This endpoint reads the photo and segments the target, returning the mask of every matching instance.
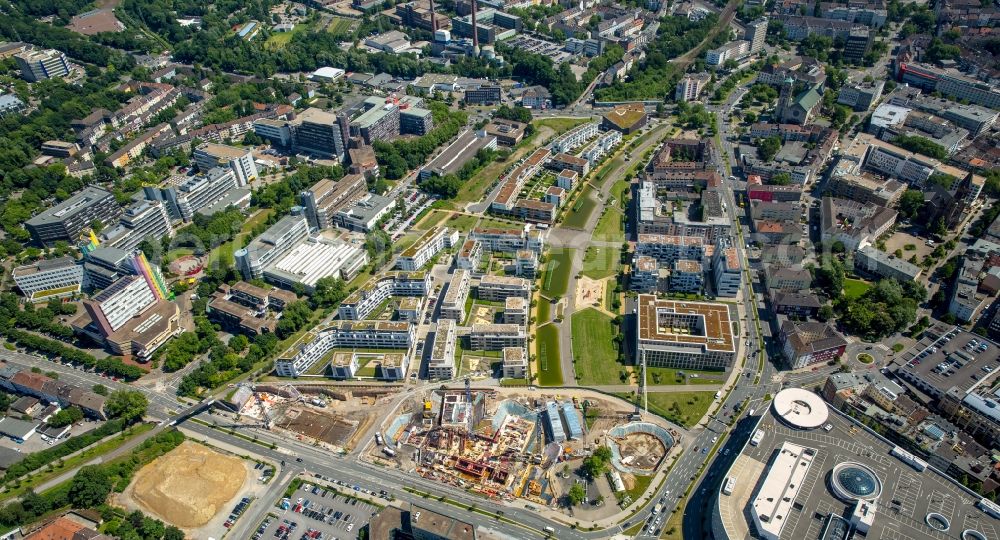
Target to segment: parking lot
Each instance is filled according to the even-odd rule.
[[[349,486],[337,488],[327,485],[319,485],[306,481],[286,499],[282,499],[278,507],[273,509],[268,517],[258,528],[253,537],[256,540],[264,540],[274,538],[281,540],[315,539],[320,540],[355,538],[360,530],[381,507],[346,493],[353,488]]]

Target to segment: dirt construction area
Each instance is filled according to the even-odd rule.
[[[659,438],[649,433],[637,432],[615,440],[621,452],[623,465],[636,469],[655,470],[666,454],[667,449]]]
[[[278,422],[278,426],[301,435],[312,438],[336,447],[345,447],[348,441],[358,428],[358,420],[351,420],[338,415],[332,415],[297,407],[287,409],[282,419]]]
[[[198,528],[210,522],[217,514],[230,510],[231,502],[243,491],[251,478],[249,465],[242,459],[224,454],[194,442],[186,441],[175,449],[151,462],[137,473],[133,482],[123,495],[125,499],[130,499],[143,510],[169,523],[184,529]]]

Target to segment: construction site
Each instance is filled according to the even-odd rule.
[[[289,437],[311,444],[321,445],[333,451],[349,451],[357,445],[360,434],[365,432],[377,417],[374,407],[379,399],[394,392],[393,387],[359,385],[342,388],[336,388],[324,385],[307,386],[281,385],[258,385],[240,384],[226,403],[237,413],[237,420],[244,425],[253,425],[266,429],[285,432]]]
[[[609,474],[592,482],[594,492],[610,497],[635,485],[634,476],[652,475],[663,462],[677,437],[667,429],[647,422],[630,422],[636,412],[620,402],[553,395],[515,394],[496,389],[464,387],[436,389],[402,403],[402,413],[387,420],[366,455],[366,459],[387,466],[392,466],[496,500],[511,501],[519,498],[548,506],[558,507],[569,488],[566,471],[580,468],[583,459],[600,446],[607,446],[613,451]],[[601,509],[613,513],[613,508]]]

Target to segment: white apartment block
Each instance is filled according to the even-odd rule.
[[[552,154],[565,153],[569,152],[582,145],[592,138],[597,136],[599,132],[599,123],[595,122],[590,122],[575,128],[559,137],[551,144]]]
[[[713,270],[714,284],[717,296],[722,297],[735,297],[738,293],[740,289],[742,276],[742,270],[736,248],[731,247],[721,249],[717,249],[713,257]]]
[[[523,326],[511,324],[473,324],[469,335],[471,348],[475,350],[501,350],[507,347],[527,347],[527,337]]]
[[[544,235],[542,231],[527,224],[523,229],[476,229],[471,232],[471,238],[478,240],[482,243],[484,250],[495,252],[515,253],[519,250],[527,249],[540,254],[544,248]]]
[[[711,75],[704,73],[698,74],[687,74],[679,81],[675,91],[675,101],[680,102],[697,101],[702,93],[704,92],[711,79]]]
[[[608,130],[600,136],[579,155],[588,161],[592,168],[601,158],[612,150],[622,142],[622,133],[616,130]]]
[[[450,319],[442,319],[438,321],[427,370],[427,377],[433,379],[450,379],[454,377],[455,371],[455,355],[457,334],[455,321]]]
[[[558,187],[562,188],[568,192],[572,190],[579,180],[579,174],[575,171],[568,169],[563,169],[557,177],[556,184]]]
[[[526,378],[528,370],[528,360],[526,350],[521,347],[509,347],[502,350],[503,355],[502,376],[505,378],[512,378],[519,379]]]
[[[230,168],[236,176],[238,186],[242,187],[256,180],[258,176],[258,171],[251,151],[222,144],[210,143],[203,143],[194,150],[193,160],[201,171],[206,172],[216,167]]]
[[[467,270],[473,273],[478,267],[482,257],[483,247],[480,241],[470,238],[465,241],[456,256],[455,263],[457,269]]]
[[[408,349],[415,340],[415,327],[407,322],[361,321],[339,321],[319,331],[305,335],[276,361],[276,372],[278,376],[297,377],[310,370],[313,365],[335,349],[369,348],[382,349]]]
[[[465,306],[471,287],[470,271],[460,269],[455,271],[441,304],[440,317],[444,319],[451,319],[457,321],[465,321]]]
[[[509,324],[526,325],[528,321],[528,311],[529,303],[527,299],[520,297],[512,296],[505,299],[505,308],[503,314],[503,324]]]
[[[361,320],[367,318],[369,314],[391,296],[418,297],[427,295],[431,287],[429,274],[424,272],[388,272],[375,279],[369,281],[360,288],[349,295],[341,304],[338,309],[338,315],[341,320]]]
[[[483,300],[494,301],[504,301],[510,297],[518,297],[526,299],[530,298],[530,282],[523,278],[504,276],[498,276],[486,275],[481,278],[478,289],[478,298]]]
[[[421,269],[424,265],[432,259],[443,249],[448,246],[449,238],[447,227],[434,227],[429,230],[411,246],[402,252],[396,262],[396,268],[406,271],[413,271]]]
[[[738,60],[746,56],[750,53],[750,42],[739,40],[727,44],[715,49],[712,49],[706,52],[706,64],[713,66],[718,66],[723,64],[729,60]]]
[[[38,261],[34,263],[14,268],[12,276],[17,286],[28,299],[35,299],[36,293],[39,298],[60,298],[70,296],[79,293],[83,278],[83,265],[79,264],[71,257],[66,256],[55,259]]]

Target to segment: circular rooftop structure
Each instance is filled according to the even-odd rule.
[[[925,518],[925,521],[928,526],[933,529],[942,532],[947,532],[950,528],[950,521],[942,514],[934,512],[929,512]]]
[[[773,403],[774,412],[783,422],[800,429],[812,429],[823,425],[827,421],[829,413],[826,403],[817,395],[801,388],[789,388],[779,392],[774,396]]]
[[[973,529],[966,529],[961,536],[962,540],[988,540],[985,534]]]
[[[870,500],[876,499],[880,496],[882,489],[882,483],[873,470],[866,466],[855,462],[843,462],[834,467],[830,479],[831,488],[834,495],[845,501]]]

